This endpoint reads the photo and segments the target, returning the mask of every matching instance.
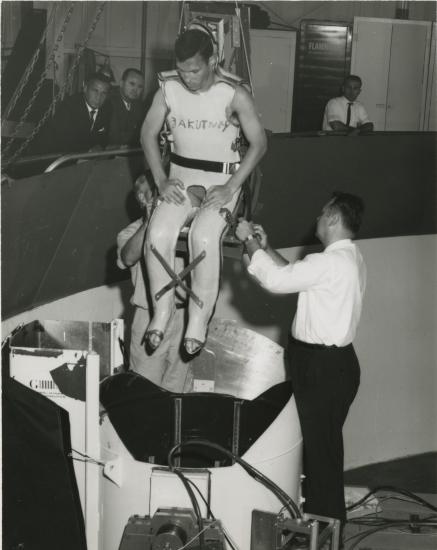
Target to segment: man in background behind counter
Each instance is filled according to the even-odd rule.
[[[373,132],[373,125],[363,104],[357,100],[362,88],[362,83],[361,78],[355,75],[350,75],[346,77],[343,86],[343,96],[333,98],[326,104],[323,120],[323,131],[345,133],[352,135]]]

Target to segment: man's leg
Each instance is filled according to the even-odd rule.
[[[306,477],[304,484],[305,512],[336,518],[344,522],[346,518],[343,475],[343,443],[342,428],[350,406],[356,394],[359,383],[359,365],[352,347],[331,349],[313,349],[291,343],[290,348],[290,357],[293,386],[302,430],[304,446],[304,472]]]
[[[145,251],[145,258],[149,280],[150,291],[153,307],[153,315],[147,328],[148,337],[152,348],[156,348],[160,345],[175,308],[174,288],[170,289],[157,300],[154,295],[172,279],[158,258],[153,252],[152,247],[156,248],[160,255],[172,269],[175,265],[175,249],[180,229],[186,222],[193,210],[190,202],[187,198],[182,205],[178,205],[162,202],[158,205],[151,218],[146,236]]]
[[[168,352],[166,358],[166,366],[162,381],[162,387],[172,392],[179,393],[183,392],[190,364],[188,361],[184,361],[181,356],[181,349],[185,325],[185,309],[177,309],[170,323],[166,337],[169,341]]]
[[[151,353],[146,348],[144,340],[144,334],[150,318],[150,314],[148,310],[138,307],[135,312],[131,330],[130,357],[130,369],[143,376],[158,386],[163,386],[163,377],[168,365],[169,350],[173,345],[173,341],[174,335],[171,329],[166,333],[161,344],[158,349]],[[169,324],[172,325],[172,319]]]
[[[217,209],[207,208],[201,208],[197,214],[191,226],[189,235],[190,261],[195,258],[204,251],[207,256],[193,269],[191,280],[191,287],[193,291],[203,302],[202,309],[191,299],[189,300],[188,323],[185,339],[203,344],[206,339],[207,329],[215,307],[219,289],[221,261],[221,238],[227,226],[226,218]],[[238,198],[238,193],[226,207],[231,213]],[[191,353],[186,341],[185,343],[187,351]]]

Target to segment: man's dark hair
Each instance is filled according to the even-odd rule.
[[[90,74],[86,79],[84,84],[88,85],[96,81],[98,82],[102,82],[106,84],[111,85],[111,83],[110,78],[106,75],[102,73],[98,72]]]
[[[196,29],[189,29],[180,35],[175,42],[175,56],[177,60],[182,62],[198,54],[207,62],[213,54],[213,43],[210,35],[206,32]]]
[[[356,235],[360,228],[362,220],[362,216],[364,211],[364,204],[362,199],[355,195],[338,191],[334,191],[332,195],[329,207],[339,212],[342,218],[342,221],[345,228],[351,231],[354,236]]]
[[[133,73],[138,75],[144,78],[144,74],[138,69],[134,68],[128,68],[123,71],[121,78],[122,81],[126,80],[130,73]]]
[[[354,81],[359,83],[360,87],[362,86],[362,81],[360,77],[359,76],[350,74],[351,75],[346,76],[344,80],[344,84],[349,81]]]

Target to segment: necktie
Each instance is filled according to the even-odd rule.
[[[351,118],[351,107],[353,103],[352,102],[348,102],[347,115],[346,122],[346,126],[349,126]]]
[[[97,111],[96,109],[92,109],[90,112],[90,118],[91,124],[90,129],[92,130],[94,125],[95,117],[95,115]]]

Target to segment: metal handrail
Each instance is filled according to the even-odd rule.
[[[135,154],[142,153],[142,149],[138,147],[139,148],[126,148],[112,149],[95,152],[76,153],[66,154],[59,157],[53,162],[45,169],[44,173],[48,173],[51,172],[63,164],[70,161],[76,160],[87,159],[91,159],[104,157],[121,156],[126,156]]]
[[[36,155],[31,155],[22,157],[14,163],[14,167],[31,164],[39,162],[49,161],[50,160],[55,159],[59,157],[59,153],[46,153],[48,154]]]

